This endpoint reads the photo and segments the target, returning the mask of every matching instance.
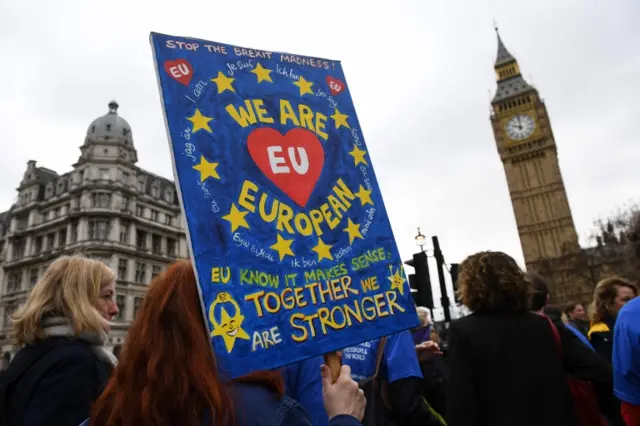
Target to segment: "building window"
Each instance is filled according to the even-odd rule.
[[[151,218],[152,220],[157,222],[159,219],[159,212],[156,210],[151,209]]]
[[[100,177],[102,180],[110,180],[111,178],[110,170],[108,169],[99,169]]]
[[[145,283],[146,275],[146,264],[142,262],[136,262],[135,281],[136,283],[140,283],[144,284]]]
[[[119,239],[120,243],[127,244],[128,244],[129,240],[129,226],[130,226],[129,222],[125,221],[121,221],[120,226],[120,235]]]
[[[173,201],[173,192],[171,189],[167,189],[165,192],[165,200],[170,203],[174,202]]]
[[[123,318],[125,311],[125,303],[126,299],[124,295],[119,294],[117,295],[116,296],[116,304],[118,308],[118,313],[114,318],[114,319],[119,320]]]
[[[146,244],[147,236],[147,232],[139,230],[137,230],[136,233],[136,246],[141,249],[146,249],[147,245]]]
[[[144,215],[144,207],[140,205],[137,205],[136,208],[136,216],[143,217]]]
[[[122,209],[127,211],[129,210],[130,202],[130,197],[125,195],[124,195],[122,197]]]
[[[170,256],[175,256],[176,254],[176,240],[175,240],[172,238],[167,238],[167,254]]]
[[[42,250],[43,239],[42,236],[38,236],[35,240],[34,250],[34,254],[39,254]]]
[[[61,217],[63,214],[63,207],[61,206],[56,209],[56,217]]]
[[[171,226],[172,224],[172,219],[173,219],[171,215],[169,214],[165,214],[165,224]]]
[[[134,318],[142,304],[143,298],[141,297],[135,297],[134,300]]]
[[[121,280],[125,281],[127,280],[127,276],[128,260],[126,259],[121,258],[118,262],[118,279]]]
[[[26,229],[27,227],[28,221],[27,217],[21,217],[17,219],[16,228],[17,231],[22,231]]]
[[[16,305],[8,305],[5,307],[4,318],[4,326],[5,328],[9,328],[11,327],[12,319],[11,319],[16,309]]]
[[[140,192],[144,193],[145,191],[145,181],[143,179],[139,179],[138,182],[138,188]]]
[[[110,208],[111,204],[111,194],[107,193],[92,193],[91,198],[92,196],[92,207],[105,208]]]
[[[7,287],[7,291],[8,293],[12,293],[18,291],[20,287],[20,276],[18,272],[11,272],[8,276]]]
[[[61,247],[65,246],[66,245],[66,241],[67,233],[66,229],[60,229],[58,233],[58,246]]]
[[[123,183],[126,185],[129,183],[130,175],[130,174],[126,172],[122,172],[121,178]]]
[[[151,195],[156,198],[159,196],[159,187],[155,185],[153,187],[152,185],[151,192],[152,193]]]
[[[48,233],[46,237],[46,250],[48,251],[53,249],[55,244],[55,234],[53,233]]]
[[[175,256],[176,254],[176,242],[174,239],[168,238],[167,241],[167,252],[169,256]]]
[[[162,240],[161,236],[154,234],[152,236],[152,251],[155,253],[160,253],[162,250]]]
[[[109,220],[103,219],[98,220],[93,220],[89,221],[89,240],[107,240],[109,231]]]
[[[152,280],[156,278],[161,272],[161,267],[157,265],[153,265],[152,268]]]
[[[16,260],[21,259],[24,257],[25,253],[25,241],[23,238],[19,238],[14,240],[14,246],[13,259]]]
[[[78,222],[77,220],[71,222],[71,228],[70,243],[74,243],[77,242],[78,236]]]
[[[39,276],[39,272],[37,268],[35,268],[30,270],[30,287],[34,287],[36,284],[38,280]]]

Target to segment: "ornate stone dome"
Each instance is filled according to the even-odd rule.
[[[89,127],[87,131],[87,140],[120,140],[125,142],[125,144],[133,144],[132,133],[131,128],[127,121],[118,115],[117,111],[119,106],[115,100],[108,104],[109,109],[108,113],[94,120]]]

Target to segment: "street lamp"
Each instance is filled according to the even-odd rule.
[[[418,232],[418,233],[415,238],[416,245],[420,247],[421,251],[423,252],[425,251],[424,247],[426,244],[426,238],[422,233],[421,234],[420,227],[417,228]]]

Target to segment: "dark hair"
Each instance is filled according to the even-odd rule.
[[[567,303],[566,302],[563,312],[567,315],[568,315],[573,312],[576,308],[578,306],[583,304],[578,302],[572,301]]]
[[[543,309],[544,314],[548,316],[551,319],[555,321],[561,321],[562,315],[562,311],[559,307],[551,305],[545,305]]]
[[[485,251],[477,253],[468,257],[459,265],[458,290],[462,303],[474,312],[510,311],[515,312],[528,310],[531,285],[524,278],[524,274],[513,258],[502,252]]]
[[[545,278],[538,274],[532,273],[527,273],[525,277],[528,282],[531,283],[532,289],[532,293],[530,305],[530,309],[533,311],[539,311],[547,304],[549,296],[549,291],[548,284]]]
[[[178,261],[155,279],[150,285],[141,307],[131,326],[118,363],[105,390],[96,402],[92,410],[90,425],[95,426],[148,426],[163,425],[201,426],[204,414],[209,413],[218,426],[231,426],[235,422],[232,402],[227,390],[227,384],[221,379],[202,315],[201,305],[193,268],[189,261]],[[274,388],[281,394],[283,389],[281,375],[273,372],[258,372],[237,381],[260,382]]]

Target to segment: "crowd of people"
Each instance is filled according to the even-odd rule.
[[[104,348],[112,318],[119,312],[114,300],[116,274],[102,262],[81,256],[63,257],[51,264],[24,304],[14,315],[12,324],[15,343],[21,348],[0,377],[0,426],[243,426],[247,425],[316,426],[383,425],[466,426],[640,426],[640,300],[636,283],[616,275],[598,282],[587,310],[584,303],[569,303],[562,309],[552,304],[548,283],[543,276],[525,273],[508,254],[487,251],[471,255],[460,264],[458,283],[460,301],[473,313],[452,322],[446,331],[446,351],[425,307],[417,307],[421,327],[344,349],[340,354],[342,363],[337,381],[320,356],[274,371],[260,371],[229,381],[218,369],[202,317],[199,295],[191,262],[177,261],[151,283],[147,294],[129,330],[127,339],[117,357]],[[629,238],[630,244],[637,244],[638,238]]]

